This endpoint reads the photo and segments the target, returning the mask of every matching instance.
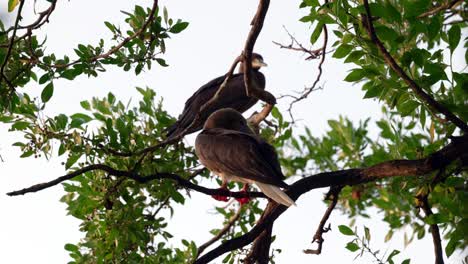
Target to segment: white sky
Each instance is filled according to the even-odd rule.
[[[186,1],[175,0],[171,1],[160,1],[160,6],[167,6],[170,17],[182,19],[191,23],[188,29],[167,42],[167,53],[163,56],[171,66],[167,68],[155,67],[150,71],[135,77],[132,71],[128,72],[113,68],[95,78],[80,77],[74,81],[55,81],[55,93],[46,110],[51,115],[59,113],[69,114],[80,111],[79,102],[95,96],[102,97],[110,91],[124,102],[131,98],[139,98],[133,87],[152,87],[164,100],[165,109],[177,116],[182,110],[185,100],[204,83],[226,72],[234,59],[242,50],[257,3],[249,0],[229,1],[212,0]],[[75,243],[84,235],[79,232],[79,220],[66,215],[65,204],[58,202],[64,193],[60,185],[40,192],[20,197],[8,197],[4,193],[53,179],[64,174],[60,158],[54,158],[50,161],[19,158],[20,152],[10,145],[18,140],[18,134],[7,133],[7,127],[0,124],[0,154],[4,161],[0,163],[0,257],[0,263],[63,263],[70,260],[63,247],[65,243]],[[313,82],[317,73],[317,61],[306,62],[301,54],[280,49],[271,42],[276,41],[289,44],[289,38],[283,29],[283,25],[303,43],[307,43],[311,30],[298,20],[304,13],[298,9],[300,1],[272,1],[263,29],[254,49],[262,54],[269,67],[262,70],[266,76],[268,90],[277,96],[299,90]],[[325,209],[322,200],[324,189],[314,191],[302,196],[297,202],[298,206],[290,209],[276,221],[273,231],[277,238],[273,248],[282,248],[283,252],[277,258],[277,263],[309,263],[313,262],[334,263],[352,263],[355,255],[344,248],[349,239],[338,232],[337,225],[349,223],[349,219],[335,211],[330,220],[333,231],[325,234],[322,255],[303,255],[302,250],[310,247],[310,242]],[[82,0],[78,1],[60,1],[43,33],[47,34],[47,51],[58,55],[71,53],[78,43],[96,44],[100,38],[109,39],[110,34],[102,21],[108,21],[123,25],[120,10],[132,10],[135,3],[144,6],[151,6],[152,1],[101,1]],[[350,67],[332,59],[330,53],[325,63],[321,84],[325,84],[324,90],[312,93],[308,99],[296,105],[295,116],[303,120],[299,126],[308,125],[317,136],[327,131],[327,120],[343,115],[355,121],[362,120],[368,117],[379,118],[381,110],[376,102],[361,99],[363,95],[358,86],[354,87],[343,81]],[[210,214],[215,203],[210,197],[192,192],[192,198],[183,206],[178,206],[169,228],[177,239],[188,237],[201,244],[210,238],[209,229],[222,226],[221,219]],[[384,244],[383,239],[387,230],[386,225],[381,221],[382,215],[372,213],[372,219],[357,223],[362,233],[362,224],[370,227],[372,235],[372,248],[383,251],[397,249],[403,251],[396,259],[398,263],[407,258],[412,258],[412,263],[433,263],[433,250],[431,237],[427,236],[423,241],[416,241],[404,250],[401,233],[388,244]],[[43,87],[34,84],[29,86],[28,92],[39,95]],[[455,253],[448,263],[459,263],[463,254]],[[353,263],[370,263],[371,258],[357,258]],[[4,15],[6,1],[2,1],[0,14]],[[286,102],[280,101],[279,108],[286,109]],[[30,9],[32,1],[27,1],[25,10]]]

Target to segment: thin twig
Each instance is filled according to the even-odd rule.
[[[291,43],[288,45],[282,44],[278,42],[274,41],[272,41],[275,45],[279,46],[282,49],[286,49],[295,51],[299,51],[309,55],[305,60],[310,60],[318,58],[321,55],[323,48],[321,48],[313,50],[305,48],[287,29],[284,25],[283,27],[284,29],[290,38]]]
[[[366,15],[363,15],[363,19],[365,20],[366,28],[371,39],[373,43],[377,46],[385,61],[394,71],[399,77],[403,79],[406,84],[410,87],[418,98],[423,102],[431,109],[436,112],[441,113],[456,126],[461,129],[464,133],[468,133],[468,125],[445,107],[435,100],[420,87],[414,80],[410,78],[398,64],[387,50],[376,34],[375,31],[372,19],[371,18],[372,16],[369,5],[368,0],[364,0],[364,6],[366,11]]]
[[[446,3],[436,7],[418,16],[417,18],[422,18],[433,15],[437,13],[442,10],[449,9],[450,9],[455,6],[459,3],[463,2],[463,0],[451,0],[453,1],[449,1]]]
[[[208,241],[198,247],[197,254],[196,258],[207,248],[224,236],[231,228],[234,224],[240,217],[242,214],[243,205],[239,204],[239,207],[235,214],[234,214],[222,228],[219,232]]]
[[[331,200],[331,201],[321,220],[317,229],[313,237],[312,243],[316,242],[317,244],[317,248],[315,249],[307,249],[303,251],[306,254],[314,254],[318,255],[321,254],[322,249],[322,245],[324,241],[323,237],[323,233],[325,233],[331,230],[330,223],[328,227],[324,227],[329,218],[332,212],[336,206],[338,201],[339,193],[340,193],[343,186],[339,186],[336,188],[332,187],[327,195],[327,200]]]

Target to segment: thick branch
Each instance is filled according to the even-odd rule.
[[[314,189],[330,186],[354,185],[386,178],[400,176],[421,176],[445,167],[455,161],[459,160],[466,164],[468,157],[468,135],[457,139],[442,149],[423,159],[413,160],[395,160],[381,163],[368,168],[352,169],[322,173],[304,178],[291,185],[286,194],[296,201],[301,195]],[[279,217],[288,208],[273,202],[269,202],[265,210],[264,217],[247,233],[240,237],[235,238],[226,242],[204,255],[195,262],[197,264],[208,263],[224,253],[243,247],[251,243],[255,239]]]
[[[264,90],[259,89],[252,84],[251,75],[252,77],[252,67],[251,63],[252,54],[254,47],[256,41],[262,29],[263,25],[268,9],[270,2],[269,0],[260,0],[258,6],[257,11],[252,22],[252,26],[247,38],[244,48],[243,53],[243,60],[245,67],[244,76],[244,80],[246,91],[247,96],[250,96],[266,102],[267,104],[276,105],[276,98],[270,93]]]
[[[455,125],[461,129],[464,133],[468,133],[468,125],[451,112],[445,107],[435,100],[428,94],[412,79],[408,76],[405,72],[397,63],[387,50],[383,44],[376,35],[375,30],[373,24],[372,17],[369,5],[368,0],[364,0],[364,5],[366,12],[365,18],[366,22],[366,28],[371,39],[373,43],[377,46],[385,61],[395,72],[398,76],[404,80],[407,85],[411,88],[418,98],[426,104],[430,108],[434,111],[445,115],[446,119],[451,121]]]

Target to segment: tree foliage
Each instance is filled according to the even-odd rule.
[[[396,165],[388,168],[389,176],[379,171],[360,181],[338,182],[325,185],[334,188],[338,208],[353,219],[349,226],[339,226],[339,232],[352,238],[345,248],[353,252],[369,253],[382,263],[392,263],[397,250],[384,257],[368,247],[371,230],[358,224],[360,217],[368,218],[370,208],[378,208],[388,226],[387,241],[399,229],[409,230],[405,244],[432,234],[437,253],[441,235],[447,242],[444,255],[449,258],[456,249],[465,249],[468,242],[466,148],[456,157],[444,156],[444,150],[466,146],[468,110],[468,73],[453,64],[455,60],[468,62],[467,39],[463,37],[468,12],[465,1],[393,0],[362,1],[342,0],[330,1],[304,0],[299,6],[307,13],[300,21],[311,25],[310,43],[325,42],[315,55],[325,60],[326,48],[333,49],[332,58],[354,66],[344,80],[365,91],[364,99],[379,100],[382,104],[383,119],[375,121],[379,131],[377,138],[369,136],[369,119],[354,124],[344,116],[328,121],[329,129],[325,135],[317,137],[306,126],[303,133],[293,132],[298,126],[286,119],[278,108],[273,108],[268,126],[261,125],[261,136],[274,145],[280,155],[283,170],[294,179],[320,173],[372,167],[390,161],[413,161],[416,169],[419,160],[430,156],[430,169],[391,174]],[[189,24],[183,20],[170,18],[167,10],[155,1],[152,7],[135,6],[133,12],[124,12],[123,25],[102,22],[114,34],[111,40],[101,40],[96,44],[81,44],[62,58],[46,51],[47,41],[34,34],[49,18],[56,7],[56,0],[30,25],[21,24],[20,17],[25,1],[8,0],[8,10],[19,14],[13,26],[7,29],[0,23],[0,79],[0,121],[8,125],[10,131],[20,131],[24,138],[13,144],[22,150],[21,158],[67,156],[64,169],[68,174],[50,183],[35,186],[11,195],[40,190],[62,182],[65,192],[61,202],[66,203],[68,212],[82,221],[80,228],[86,236],[77,243],[64,245],[74,263],[183,263],[197,260],[203,264],[203,250],[209,246],[196,245],[187,233],[181,247],[171,247],[172,236],[166,228],[175,204],[183,204],[192,190],[212,195],[216,191],[196,185],[212,176],[201,168],[192,146],[181,141],[164,145],[164,131],[175,119],[166,112],[162,101],[151,88],[136,88],[141,96],[139,102],[128,105],[122,102],[114,94],[81,102],[82,111],[71,115],[45,116],[41,114],[54,94],[54,81],[60,79],[72,80],[83,75],[95,77],[113,65],[137,75],[144,69],[151,69],[154,62],[164,67],[165,40],[182,32]],[[211,230],[217,240],[235,242],[240,240],[253,241],[256,237],[250,237],[274,205],[263,211],[258,198],[246,205],[215,209],[225,218],[225,228]],[[223,263],[232,263],[252,256],[259,237],[249,251],[239,246],[224,256]],[[42,87],[40,98],[33,98],[22,89],[27,85]],[[314,239],[322,246],[323,225]],[[465,49],[465,59],[453,57],[457,50]],[[268,246],[265,253],[272,258],[278,251],[270,251]],[[215,255],[223,250],[218,247],[208,253]],[[262,197],[259,193],[251,192],[252,197]],[[307,90],[299,100],[307,99]],[[297,199],[304,191],[295,193]]]

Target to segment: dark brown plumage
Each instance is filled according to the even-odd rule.
[[[284,178],[278,159],[277,155],[273,147],[252,132],[248,127],[246,121],[240,113],[233,109],[221,109],[212,114],[206,121],[203,131],[197,136],[195,144],[196,153],[202,164],[214,173],[221,177],[223,181],[223,187],[231,180],[248,184],[255,184],[269,197],[279,203],[289,206],[295,203],[278,187],[287,188],[287,184],[283,182]]]
[[[215,111],[222,108],[232,108],[242,113],[254,105],[259,100],[247,96],[245,90],[243,70],[245,65],[241,64],[239,73],[233,75],[227,83],[225,88],[220,95],[217,101],[208,109],[204,112],[194,126],[186,132],[189,134],[195,132],[201,129],[207,118]],[[170,139],[177,136],[190,126],[202,106],[214,96],[226,77],[223,75],[209,82],[201,87],[186,101],[184,109],[182,113],[174,124],[167,129],[166,140]],[[252,55],[252,79],[256,87],[260,89],[265,89],[265,77],[259,70],[262,66],[266,66],[261,55],[254,53]]]

